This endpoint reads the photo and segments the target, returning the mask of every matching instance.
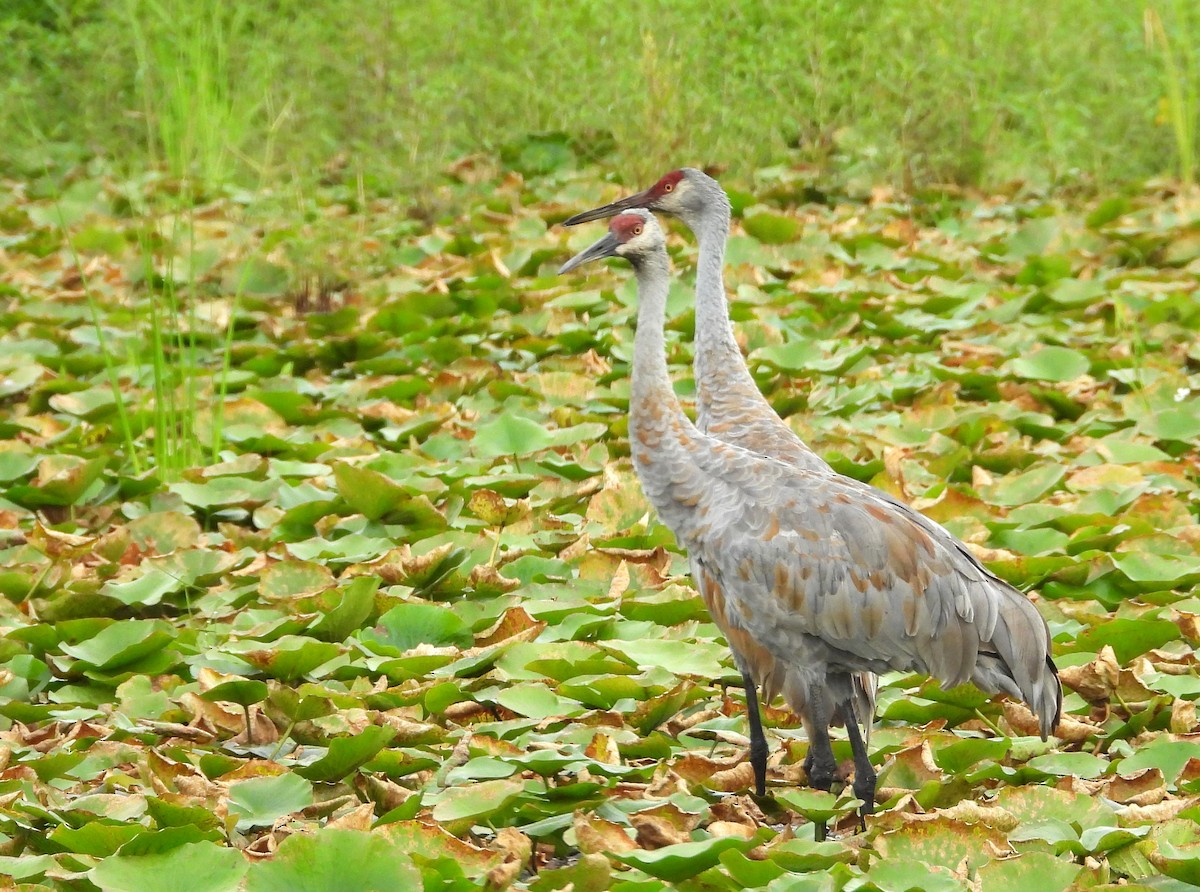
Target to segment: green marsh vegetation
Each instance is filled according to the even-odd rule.
[[[727,889],[1192,889],[1200,874],[1196,700],[1200,698],[1200,303],[1200,207],[1194,194],[1198,18],[1185,3],[961,4],[952,19],[932,3],[886,4],[663,4],[652,14],[613,4],[206,4],[85,2],[5,6],[0,216],[0,872],[28,889],[141,890],[170,875],[181,890],[310,888]],[[881,768],[881,813],[855,838],[852,802],[804,787],[805,735],[785,710],[767,710],[773,759],[767,800],[746,798],[745,717],[727,649],[685,576],[687,561],[641,499],[624,440],[635,292],[625,270],[560,279],[557,264],[597,235],[553,224],[681,163],[724,162],[737,213],[728,255],[733,314],[753,372],[774,405],[839,470],[893,491],[954,530],[999,574],[1033,593],[1051,628],[1067,694],[1060,737],[1042,744],[1021,708],[902,675],[885,677],[871,750]],[[675,235],[669,344],[681,390],[690,388],[692,241]],[[812,824],[828,820],[835,837],[817,844]]]

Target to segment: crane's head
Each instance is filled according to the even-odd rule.
[[[609,225],[609,233],[567,261],[560,269],[560,274],[568,272],[588,262],[614,256],[622,257],[630,261],[635,267],[655,256],[665,257],[665,237],[657,221],[651,213],[643,208],[635,208],[614,217]]]
[[[696,230],[705,215],[715,212],[729,213],[729,203],[724,191],[713,178],[696,168],[681,168],[665,175],[648,189],[598,208],[583,212],[563,221],[568,226],[613,216],[633,208],[644,208],[680,217],[689,228]]]

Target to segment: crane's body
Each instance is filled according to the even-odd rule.
[[[989,693],[1005,692],[1026,701],[1038,716],[1043,738],[1056,726],[1061,709],[1061,692],[1045,622],[1025,596],[989,572],[947,531],[876,489],[826,471],[804,469],[723,441],[697,429],[682,411],[668,373],[663,336],[669,272],[662,231],[648,210],[631,210],[613,219],[610,234],[566,264],[564,270],[603,256],[624,256],[634,264],[640,289],[630,411],[630,442],[634,465],[647,496],[661,518],[687,549],[709,608],[732,629],[751,638],[807,690],[827,692],[810,703],[814,721],[826,720],[824,695],[853,717],[855,673],[895,670],[927,673],[952,686],[970,680]],[[845,722],[855,757],[855,790],[868,813],[873,807],[875,775],[854,719]]]
[[[716,181],[697,169],[684,169],[667,174],[648,190],[568,219],[568,225],[613,215],[633,206],[660,210],[680,217],[698,238],[699,256],[696,278],[694,365],[696,388],[697,429],[720,440],[781,461],[799,469],[834,474],[831,468],[782,420],[763,396],[752,377],[736,341],[729,316],[723,269],[732,210],[727,195]],[[751,727],[751,755],[760,795],[765,783],[767,745],[758,716],[754,687],[761,684],[767,703],[780,691],[792,710],[800,717],[811,743],[805,763],[812,785],[828,789],[836,769],[827,730],[830,721],[845,723],[843,712],[823,689],[813,687],[805,677],[777,662],[768,648],[726,615],[716,594],[707,588],[710,575],[700,572],[693,557],[692,574],[697,587],[727,639],[744,676]],[[854,719],[863,724],[867,739],[875,709],[876,677],[869,672],[855,677]]]

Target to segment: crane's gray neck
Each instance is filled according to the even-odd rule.
[[[666,255],[664,251],[640,259],[635,269],[638,286],[638,307],[631,389],[631,439],[634,434],[634,427],[661,417],[663,409],[681,412],[670,378],[666,357],[664,332],[666,303],[669,290],[669,269]]]
[[[713,201],[695,227],[699,248],[696,288],[696,332],[694,352],[694,367],[697,386],[697,407],[702,419],[702,427],[711,410],[714,397],[732,389],[758,392],[735,339],[729,316],[724,283],[725,252],[731,216],[728,201],[722,192],[720,201]]]
[[[673,388],[666,360],[664,331],[665,309],[668,290],[668,267],[665,253],[653,264],[642,264],[638,269],[639,307],[634,349],[629,431],[629,440],[634,467],[646,495],[661,520],[679,536],[686,538],[686,531],[696,520],[695,506],[712,480],[697,465],[697,459],[705,453],[700,435],[681,407]]]

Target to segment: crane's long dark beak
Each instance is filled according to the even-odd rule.
[[[634,208],[648,208],[651,199],[650,190],[646,190],[603,206],[574,215],[563,222],[564,226],[572,226],[586,222],[613,217],[626,210]]]
[[[610,232],[587,248],[577,254],[569,260],[560,268],[559,273],[564,274],[586,263],[616,255],[620,243],[616,237]]]

